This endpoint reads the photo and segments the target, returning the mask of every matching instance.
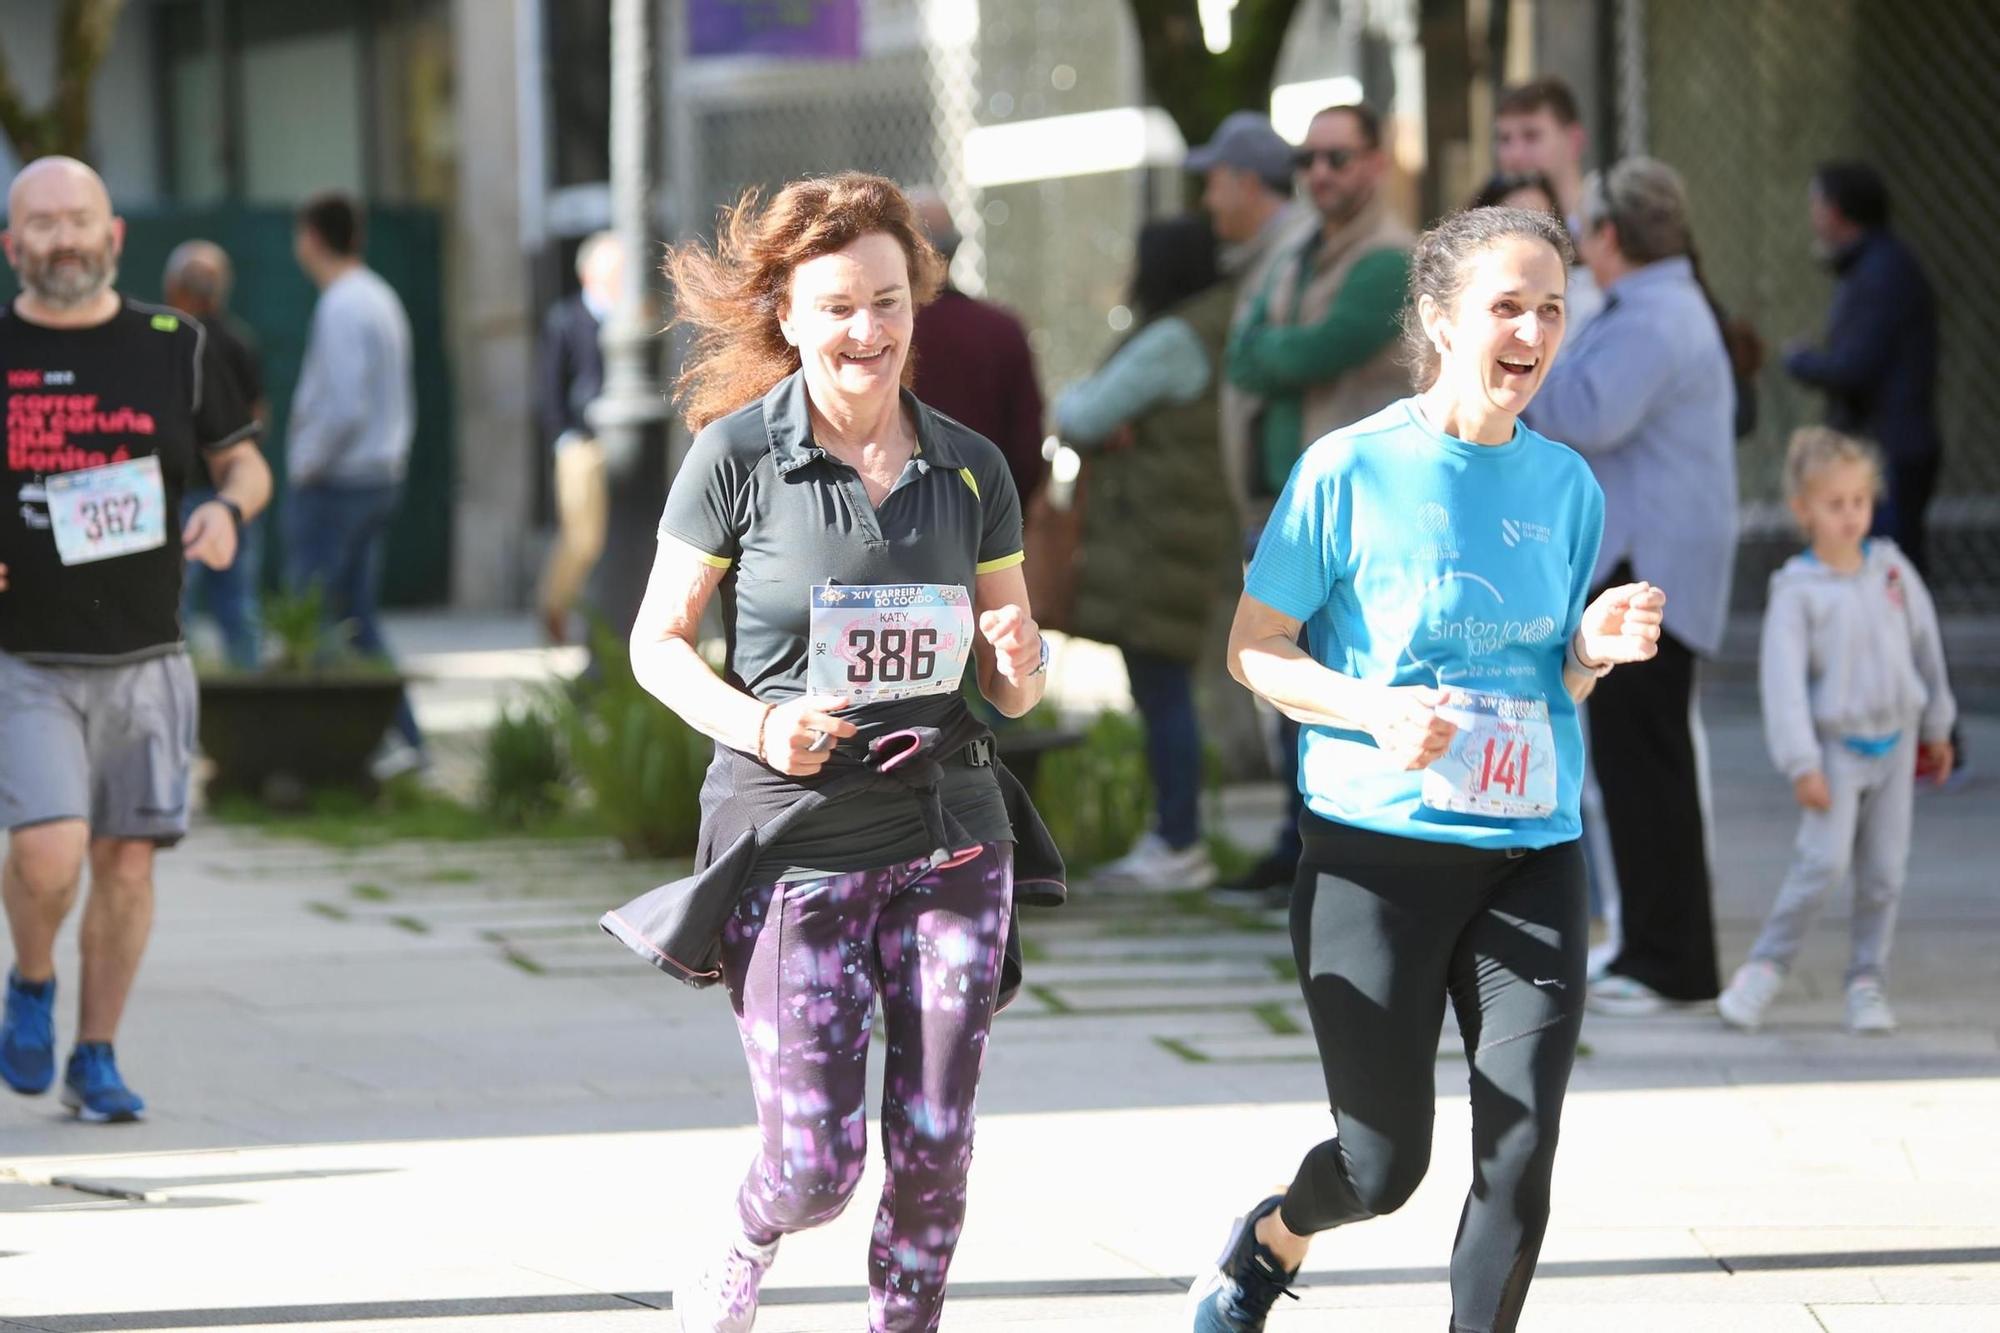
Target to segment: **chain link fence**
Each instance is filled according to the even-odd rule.
[[[968,292],[994,295],[1023,316],[1050,389],[1094,366],[1115,327],[1107,315],[1120,303],[1146,184],[1135,172],[1118,172],[990,185],[968,179],[966,145],[978,129],[1132,104],[1138,87],[1138,56],[1122,0],[1053,5],[1007,0],[867,0],[862,58],[854,62],[693,62],[683,67],[671,114],[684,118],[685,163],[671,172],[682,227],[707,234],[718,208],[750,184],[773,188],[800,175],[849,169],[879,172],[907,185],[931,185],[947,200],[964,239],[952,269],[955,283]]]
[[[1747,526],[1738,579],[1739,605],[1761,605],[1765,575],[1796,543],[1777,495],[1784,442],[1794,427],[1822,416],[1820,395],[1788,379],[1777,362],[1787,340],[1821,335],[1832,279],[1812,256],[1806,218],[1807,184],[1815,163],[1832,158],[1866,159],[1884,172],[1893,196],[1892,226],[1915,250],[1937,290],[1942,324],[1938,411],[1947,453],[1931,518],[1932,585],[1947,611],[2000,611],[2000,441],[1990,424],[2000,419],[2000,381],[1986,361],[2000,342],[2000,249],[1988,234],[2000,197],[2000,6],[1973,0],[1653,0],[1620,6],[1622,50],[1637,36],[1642,72],[1619,68],[1623,91],[1642,78],[1646,150],[1681,169],[1689,184],[1704,267],[1721,303],[1754,322],[1770,352],[1759,382],[1760,428],[1740,451]]]

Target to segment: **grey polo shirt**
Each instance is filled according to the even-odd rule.
[[[709,424],[698,434],[671,487],[659,533],[692,549],[726,573],[719,590],[728,651],[725,673],[731,684],[765,702],[783,703],[806,692],[810,590],[817,584],[955,584],[973,590],[977,577],[1023,562],[1022,509],[1003,455],[990,441],[902,392],[903,408],[916,425],[917,452],[879,506],[871,502],[859,473],[814,443],[803,376],[795,371],[757,402]],[[916,796],[887,795],[864,803],[839,806],[801,824],[760,864],[759,877],[874,869],[929,853]],[[1009,841],[1012,834],[992,771],[951,764],[941,791],[945,807],[980,841]],[[842,744],[842,754],[858,758],[870,737],[911,725],[935,725],[965,706],[956,693],[861,705],[847,712],[860,734]],[[704,803],[744,798],[782,808],[805,783],[770,772],[768,791],[704,792]]]

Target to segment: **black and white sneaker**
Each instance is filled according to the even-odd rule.
[[[1274,1302],[1281,1295],[1297,1299],[1290,1287],[1297,1270],[1285,1270],[1271,1250],[1256,1239],[1255,1230],[1258,1221],[1279,1209],[1282,1196],[1271,1196],[1255,1206],[1246,1217],[1237,1219],[1216,1268],[1196,1281],[1189,1293],[1192,1333],[1261,1333]]]
[[[1297,870],[1297,862],[1274,852],[1266,855],[1239,878],[1215,885],[1210,891],[1211,898],[1221,905],[1252,910],[1276,910],[1288,906]]]

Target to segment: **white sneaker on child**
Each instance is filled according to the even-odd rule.
[[[728,1246],[723,1255],[693,1281],[680,1285],[673,1293],[673,1305],[683,1333],[750,1333],[756,1320],[761,1280],[775,1258],[777,1243],[759,1247],[739,1234]]]
[[[1781,990],[1784,979],[1784,971],[1770,961],[1753,959],[1739,967],[1728,986],[1716,1000],[1718,1013],[1728,1025],[1747,1031],[1755,1031],[1762,1025],[1766,1012]]]
[[[1849,1032],[1858,1035],[1885,1035],[1895,1032],[1897,1021],[1886,999],[1880,979],[1864,976],[1850,983],[1846,992],[1846,1025]]]

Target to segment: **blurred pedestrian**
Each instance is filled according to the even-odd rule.
[[[1553,188],[1556,205],[1576,241],[1582,242],[1582,186],[1587,137],[1575,93],[1564,80],[1549,75],[1507,87],[1498,95],[1495,112],[1495,156],[1498,173],[1505,176],[1543,175]],[[1589,266],[1580,262],[1571,267],[1568,309],[1572,339],[1602,308],[1603,296]]]
[[[604,549],[609,502],[604,452],[586,412],[602,391],[605,372],[600,332],[617,301],[627,259],[617,234],[602,230],[582,240],[574,260],[580,290],[555,303],[544,318],[537,363],[537,408],[543,436],[551,446],[557,533],[544,570],[538,601],[546,640],[553,645],[568,643],[570,618],[574,605]]]
[[[165,304],[194,316],[201,324],[218,360],[235,379],[237,395],[262,431],[268,427],[269,413],[261,356],[254,333],[229,311],[234,275],[230,258],[220,246],[205,240],[189,240],[176,247],[168,257],[163,278]],[[225,569],[211,569],[197,560],[187,567],[182,603],[183,627],[191,626],[198,603],[205,602],[221,633],[227,662],[237,670],[254,670],[261,662],[258,591],[263,549],[261,520],[250,520],[243,525],[235,558]],[[182,502],[183,521],[216,494],[212,485],[193,485]]]
[[[1293,155],[1295,176],[1319,224],[1278,252],[1267,278],[1233,326],[1225,358],[1230,382],[1261,399],[1255,446],[1245,461],[1250,514],[1245,544],[1253,551],[1271,505],[1303,450],[1314,440],[1372,414],[1403,395],[1408,383],[1396,352],[1412,234],[1389,213],[1379,187],[1387,165],[1379,117],[1371,107],[1359,104],[1327,108],[1311,119],[1304,143]],[[1280,720],[1278,776],[1291,796],[1276,844],[1240,879],[1222,888],[1226,895],[1277,905],[1288,894],[1300,853],[1297,767],[1300,739],[1296,722]]]
[[[1497,173],[1488,179],[1467,205],[1468,209],[1486,207],[1507,207],[1547,213],[1562,220],[1563,215],[1554,186],[1547,174],[1538,171],[1519,174]]]
[[[329,191],[309,199],[295,216],[294,251],[300,266],[320,291],[290,412],[286,452],[288,487],[284,513],[288,589],[296,595],[318,588],[329,624],[350,628],[353,648],[370,657],[389,659],[377,612],[383,548],[401,497],[415,425],[415,391],[410,324],[396,291],[362,260],[364,219],[359,203],[344,194]],[[372,765],[378,780],[427,766],[425,745],[405,689],[399,701],[394,726],[399,745],[387,742]]]
[[[1827,393],[1827,424],[1876,443],[1885,457],[1885,488],[1874,531],[1893,539],[1918,571],[1928,577],[1930,552],[1925,517],[1937,480],[1943,448],[1934,405],[1940,340],[1934,291],[1914,253],[1889,229],[1891,197],[1877,170],[1858,161],[1821,164],[1812,177],[1808,211],[1817,256],[1837,275],[1834,296],[1821,346],[1796,341],[1785,350],[1784,367],[1793,378]]]
[[[1735,549],[1737,500],[1731,367],[1717,320],[1692,270],[1692,225],[1679,173],[1652,158],[1631,158],[1585,182],[1582,250],[1605,295],[1605,308],[1575,339],[1527,415],[1532,426],[1582,452],[1605,491],[1605,533],[1592,579],[1600,587],[1642,580],[1667,589],[1672,597],[1656,658],[1616,676],[1595,692],[1587,710],[1593,768],[1602,795],[1619,891],[1621,948],[1591,989],[1591,1005],[1608,1013],[1653,1014],[1671,1002],[1712,1000],[1719,988],[1695,698],[1697,661],[1720,647]]]
[[[1766,923],[1717,1005],[1723,1020],[1744,1030],[1759,1028],[1829,891],[1853,873],[1850,959],[1845,978],[1847,1028],[1855,1033],[1886,1034],[1897,1026],[1884,989],[1895,914],[1907,871],[1916,760],[1920,752],[1940,786],[1952,773],[1951,729],[1956,717],[1933,602],[1919,572],[1892,540],[1867,537],[1881,485],[1879,456],[1869,445],[1824,427],[1808,427],[1793,434],[1785,465],[1786,497],[1809,546],[1772,575],[1760,649],[1760,691],[1766,737],[1774,764],[1791,781],[1802,815],[1790,866]]]
[[[1272,269],[1282,254],[1318,225],[1318,216],[1295,199],[1293,191],[1293,148],[1277,132],[1266,115],[1251,111],[1236,111],[1225,117],[1210,140],[1190,151],[1183,167],[1204,180],[1201,201],[1220,247],[1218,259],[1221,270],[1234,284],[1232,324],[1242,320],[1271,280]],[[1256,455],[1265,399],[1224,378],[1220,386],[1221,443],[1225,480],[1245,522],[1259,527],[1273,497],[1266,493],[1252,506],[1251,461]]]
[[[1119,647],[1146,734],[1147,765],[1155,800],[1155,822],[1126,855],[1099,870],[1093,884],[1160,890],[1209,887],[1216,875],[1199,820],[1205,757],[1195,703],[1194,670],[1222,586],[1216,574],[1234,558],[1238,535],[1233,511],[1217,502],[1223,482],[1217,411],[1222,360],[1235,294],[1219,270],[1215,236],[1204,216],[1192,215],[1149,222],[1140,231],[1130,302],[1139,322],[1098,371],[1058,395],[1054,420],[1061,439],[1085,453],[1090,504],[1085,516],[1075,615],[1077,634]]]
[[[138,1120],[146,1106],[121,1077],[113,1046],[153,924],[155,857],[187,834],[199,697],[177,615],[184,562],[224,568],[235,558],[237,533],[270,498],[270,473],[254,442],[259,430],[201,324],[183,313],[126,299],[114,287],[126,232],[97,173],[79,161],[51,155],[28,163],[9,186],[4,249],[22,290],[0,317],[0,408],[7,430],[0,513],[0,826],[9,832],[0,888],[14,954],[0,1027],[0,1079],[24,1096],[44,1093],[55,1078],[55,946],[88,864],[91,883],[78,939],[82,962],[77,1040],[64,1069],[62,1101],[78,1118],[97,1122]],[[182,496],[204,473],[217,494],[179,523]]]
[[[1398,1210],[1422,1181],[1431,1158],[1440,1028],[1449,996],[1469,1067],[1474,1182],[1462,1212],[1450,1264],[1451,1328],[1506,1333],[1517,1328],[1546,1229],[1560,1117],[1582,1020],[1587,928],[1577,805],[1584,756],[1576,701],[1654,654],[1664,595],[1643,583],[1587,594],[1606,501],[1584,460],[1519,421],[1562,350],[1568,232],[1546,212],[1484,208],[1451,216],[1418,242],[1411,268],[1410,348],[1419,392],[1311,445],[1278,502],[1241,597],[1229,647],[1235,676],[1305,724],[1306,847],[1290,918],[1295,957],[1337,1133],[1308,1151],[1284,1194],[1263,1199],[1234,1225],[1220,1263],[1193,1288],[1194,1333],[1257,1333],[1300,1269],[1315,1234]]]
[[[847,173],[792,182],[766,202],[750,192],[725,214],[714,245],[691,241],[666,259],[678,319],[695,334],[680,377],[681,403],[696,437],[667,497],[658,552],[632,639],[633,669],[646,689],[717,743],[704,786],[696,874],[606,915],[603,926],[661,969],[699,984],[726,983],[749,1064],[763,1141],[700,1276],[675,1287],[674,1310],[689,1333],[740,1333],[754,1325],[761,1281],[785,1235],[819,1226],[841,1213],[864,1172],[867,1057],[879,999],[887,1042],[881,1117],[887,1173],[869,1252],[869,1330],[934,1331],[964,1216],[978,1074],[1008,967],[1020,958],[1011,922],[1017,874],[1025,894],[1060,902],[1061,862],[1020,786],[993,759],[991,731],[970,714],[961,688],[969,667],[982,695],[1006,716],[1022,716],[1042,698],[1048,652],[1026,600],[1020,501],[995,445],[905,391],[916,308],[938,291],[943,267],[903,194],[883,177]],[[702,614],[719,590],[730,660],[719,676],[696,650]]]
[[[943,199],[933,191],[918,189],[909,195],[930,241],[946,263],[945,283],[937,298],[917,311],[913,353],[915,372],[913,390],[920,401],[972,428],[1000,448],[1025,509],[1041,487],[1047,466],[1042,454],[1044,403],[1027,332],[1019,319],[1002,305],[968,295],[950,282],[949,267],[963,240]]]

